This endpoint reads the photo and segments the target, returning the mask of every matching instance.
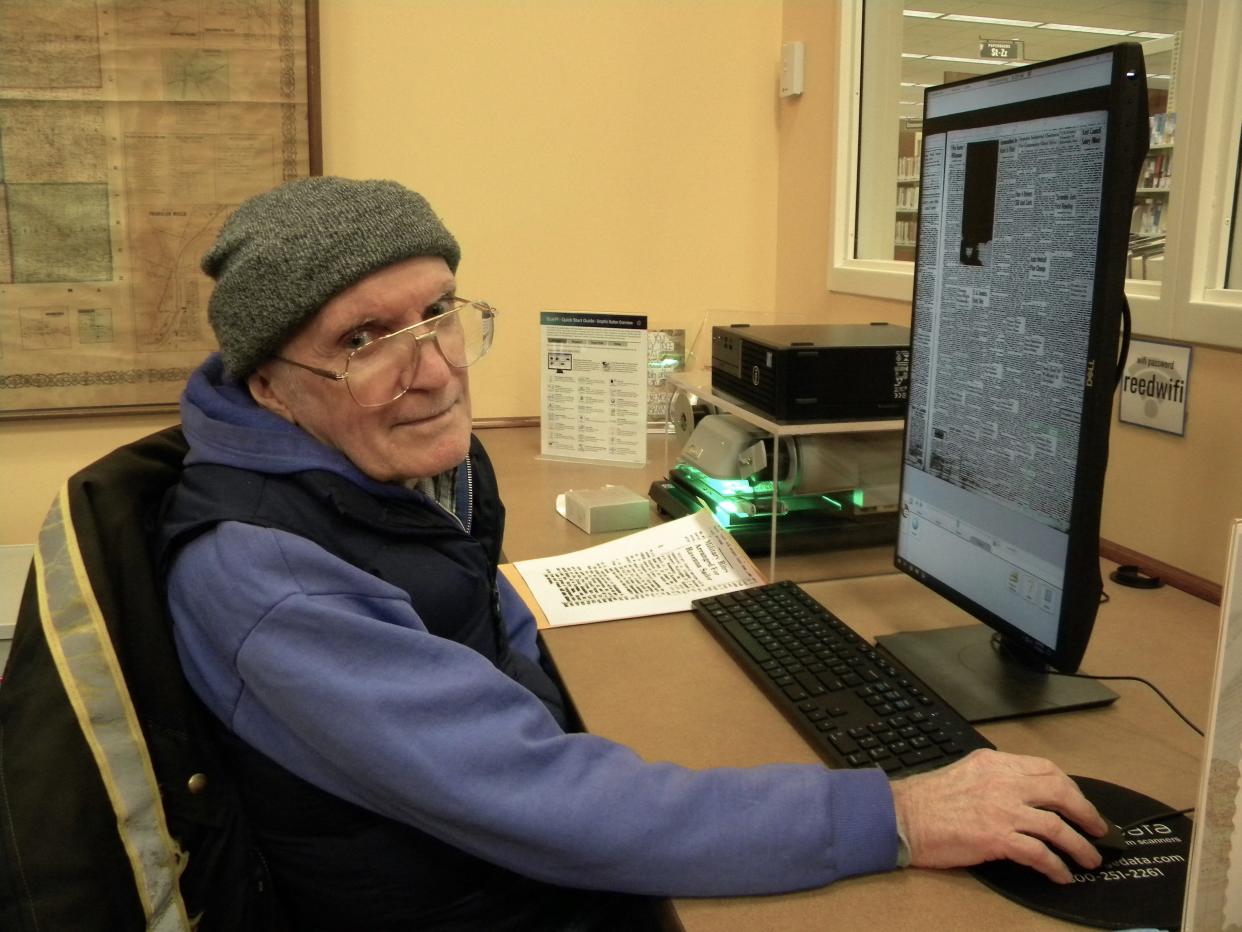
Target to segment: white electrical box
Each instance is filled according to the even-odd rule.
[[[802,95],[804,88],[804,43],[799,41],[784,43],[782,47],[780,77],[780,94],[782,98]]]

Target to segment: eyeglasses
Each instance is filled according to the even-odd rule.
[[[407,392],[415,379],[424,340],[433,340],[447,363],[454,368],[467,368],[487,354],[493,339],[496,310],[485,302],[450,297],[457,305],[450,310],[374,340],[352,351],[346,360],[344,371],[340,372],[313,366],[279,356],[273,358],[329,379],[344,383],[355,403],[363,407],[379,407],[395,401]]]

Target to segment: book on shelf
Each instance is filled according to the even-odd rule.
[[[1149,145],[1153,147],[1173,146],[1177,120],[1176,113],[1157,113],[1149,115],[1150,135]]]
[[[1170,187],[1172,172],[1172,150],[1159,150],[1148,154],[1144,160],[1140,175],[1139,188],[1149,190],[1166,189]]]
[[[1164,227],[1166,204],[1163,198],[1139,196],[1135,199],[1132,215],[1132,219],[1130,231],[1132,235],[1147,236],[1161,235],[1165,232]]]

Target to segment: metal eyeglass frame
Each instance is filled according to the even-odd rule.
[[[347,358],[343,372],[310,365],[278,355],[273,355],[273,359],[289,364],[330,380],[344,383],[351,399],[360,407],[369,408],[381,407],[397,400],[409,391],[408,386],[399,394],[385,401],[366,405],[358,399],[350,388],[348,379],[350,363],[358,352],[395,337],[402,336],[420,328],[429,328],[426,333],[414,335],[416,351],[413,364],[415,374],[421,360],[423,340],[436,339],[439,322],[469,307],[476,307],[482,312],[485,330],[485,348],[479,359],[490,349],[497,310],[485,301],[472,301],[462,298],[454,298],[461,303],[450,310],[378,338],[365,346],[352,350]],[[454,365],[445,355],[437,342],[436,346],[447,363],[454,368],[467,368],[471,363],[464,367]]]

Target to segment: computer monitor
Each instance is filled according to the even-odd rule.
[[[1102,592],[1098,551],[1101,504],[1123,313],[1128,239],[1135,187],[1149,139],[1145,69],[1140,45],[1125,44],[931,88],[925,94],[919,229],[915,267],[909,405],[904,438],[896,566],[982,621],[962,629],[897,635],[879,640],[973,722],[1103,703],[1116,696],[1097,682],[1046,676],[1046,670],[1076,671],[1087,646]]]

